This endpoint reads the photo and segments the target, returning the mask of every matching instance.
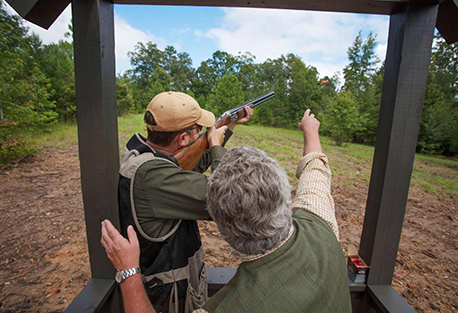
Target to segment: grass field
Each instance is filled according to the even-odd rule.
[[[0,259],[8,261],[3,266],[6,270],[0,272],[0,280],[10,283],[0,289],[0,301],[6,306],[7,300],[11,308],[22,308],[26,300],[43,310],[43,304],[48,305],[44,311],[53,311],[67,307],[64,301],[72,301],[90,277],[85,231],[77,146],[77,125],[56,125],[53,132],[46,134],[37,134],[27,139],[30,143],[44,148],[37,156],[17,165],[1,175],[2,210],[7,218],[3,231],[8,234],[0,244]],[[457,267],[458,217],[458,159],[416,154],[411,186],[407,204],[392,285],[416,312],[455,312],[458,305],[456,294],[458,287]],[[328,156],[333,173],[332,194],[334,199],[342,249],[346,250],[350,244],[359,245],[365,215],[367,195],[374,151],[373,147],[354,144],[335,146],[330,138],[322,137],[323,148]],[[228,143],[228,147],[239,145],[250,145],[263,149],[282,164],[289,175],[291,184],[296,186],[295,167],[302,153],[302,133],[298,130],[278,129],[252,125],[242,126],[236,128],[234,135]],[[228,245],[221,239],[214,222],[199,222],[204,248],[204,258],[210,267],[236,267],[238,262]],[[119,118],[119,140],[120,150],[134,132],[146,133],[141,114]],[[28,280],[48,267],[50,262],[59,265],[40,280]],[[29,296],[34,293],[33,298],[23,298],[22,294]],[[60,292],[52,295],[57,285]]]
[[[285,168],[292,184],[296,185],[295,172],[295,167],[302,153],[302,133],[298,130],[272,128],[253,125],[247,126],[241,125],[236,128],[235,134],[228,143],[227,148],[239,145],[250,145],[264,150],[271,156],[277,159]],[[374,148],[369,146],[354,144],[348,144],[339,147],[333,144],[332,140],[326,137],[321,137],[324,150],[328,154],[332,171],[335,178],[343,180],[345,185],[356,183],[369,184]],[[458,159],[416,154],[411,185],[424,191],[440,195],[449,195],[454,196],[458,195]],[[60,147],[77,143],[77,130],[76,125],[66,124],[58,124],[51,133],[37,135],[29,138],[30,143],[43,147]],[[120,149],[124,145],[133,133],[138,132],[145,134],[145,128],[142,114],[120,117],[118,125]]]

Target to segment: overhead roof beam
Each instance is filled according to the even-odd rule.
[[[397,12],[407,3],[413,3],[417,5],[428,5],[441,3],[438,14],[437,27],[441,34],[449,44],[458,41],[458,4],[458,0],[326,0],[238,0],[224,0],[220,1],[210,0],[112,0],[114,4],[161,5],[202,6],[261,8],[305,10],[313,11],[336,12],[390,15]],[[6,0],[22,17],[29,21],[46,29],[48,29],[70,2],[70,0]]]
[[[15,11],[25,19],[47,30],[65,9],[71,1],[69,0],[6,0],[12,6]]]

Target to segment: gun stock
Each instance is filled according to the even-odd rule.
[[[188,146],[182,148],[176,151],[174,155],[178,162],[178,165],[185,170],[192,170],[196,165],[202,156],[206,149],[208,149],[207,131],[203,131],[200,135],[198,139],[192,144]]]
[[[208,147],[207,133],[205,130],[194,143],[190,145],[177,150],[174,155],[178,162],[178,165],[185,170],[192,170],[199,161],[205,151]],[[245,103],[223,113],[215,123],[215,127],[218,128],[229,125],[232,121],[236,121],[246,116],[244,108],[246,106],[254,107],[274,97],[274,92],[270,92],[260,97]]]

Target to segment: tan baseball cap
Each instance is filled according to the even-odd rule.
[[[214,125],[215,121],[215,116],[210,112],[201,108],[195,99],[185,93],[169,91],[167,92],[163,92],[155,96],[148,105],[147,110],[153,115],[156,125],[147,124],[148,128],[153,131],[168,132],[172,132],[181,130],[196,124],[205,127],[210,127]]]

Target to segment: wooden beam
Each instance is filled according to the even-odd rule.
[[[415,313],[415,312],[410,305],[406,303],[404,299],[393,289],[391,285],[373,285],[375,286],[368,285],[368,294],[373,302],[373,306],[377,312],[388,313]]]
[[[306,1],[300,0],[222,0],[218,1],[210,0],[114,0],[114,4],[130,4],[153,5],[173,5],[196,6],[240,7],[253,8],[289,9],[334,12],[362,13],[373,14],[383,14],[387,15],[391,14],[394,10],[405,2],[409,2],[412,0],[385,1],[375,0],[308,0]]]
[[[220,1],[208,0],[113,0],[113,3],[118,4],[167,5],[204,6],[233,7],[287,9],[319,11],[376,14],[382,14],[389,15],[396,11],[401,6],[406,3],[429,4],[441,3],[439,11],[438,22],[437,27],[448,43],[452,43],[458,41],[458,27],[455,22],[457,18],[458,6],[458,0],[329,0],[325,1],[319,0],[310,0],[306,1],[298,0],[224,0]],[[70,2],[70,0],[6,0],[22,17],[31,22],[44,28],[48,29],[55,20]]]
[[[213,295],[227,284],[233,277],[236,273],[237,269],[235,268],[218,268],[206,267],[207,278],[208,286],[208,293],[209,297]],[[355,283],[349,279],[349,289],[352,294],[364,293],[366,290],[366,284],[362,283]]]
[[[116,285],[115,281],[112,279],[91,279],[88,283],[79,294],[67,308],[64,313],[89,313],[100,312],[103,307],[108,300],[109,303],[110,295],[114,292]]]
[[[434,29],[439,4],[425,6],[416,4],[407,4],[403,10],[391,16],[386,64],[381,106],[380,110],[375,151],[359,254],[371,267],[367,283],[369,285],[390,285],[392,280],[406,206],[424,98]]]
[[[115,272],[100,243],[101,222],[108,217],[119,230],[119,216],[117,204],[117,190],[119,159],[115,71],[114,32],[114,16],[113,5],[110,1],[102,0],[74,0],[72,4],[75,60],[77,112],[79,152],[81,171],[81,179],[83,200],[86,222],[86,227],[92,278],[113,279]]]
[[[454,43],[458,41],[458,22],[457,24],[458,16],[458,0],[446,0],[440,3],[436,26],[441,35],[442,35],[448,44]]]
[[[12,6],[15,11],[25,19],[47,30],[52,24],[60,15],[63,12],[70,2],[70,0],[6,0]]]

